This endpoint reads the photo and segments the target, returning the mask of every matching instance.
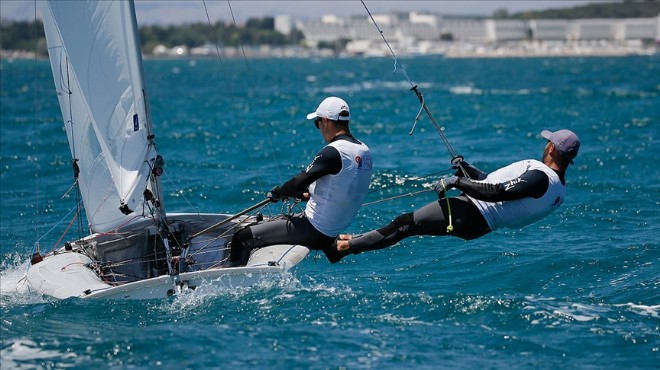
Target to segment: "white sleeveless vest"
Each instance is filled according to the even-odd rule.
[[[564,202],[565,188],[556,172],[538,160],[523,160],[497,170],[489,174],[486,179],[478,182],[497,184],[516,179],[528,170],[541,170],[549,176],[549,185],[545,194],[537,199],[530,197],[512,201],[488,202],[469,197],[478,208],[493,231],[500,227],[513,228],[521,228],[542,219],[556,209]]]
[[[305,215],[316,229],[325,235],[335,237],[352,223],[367,194],[372,173],[372,158],[369,148],[364,144],[358,144],[345,140],[338,140],[329,144],[339,151],[342,161],[342,169],[338,174],[324,176],[310,185],[310,199],[306,204]]]

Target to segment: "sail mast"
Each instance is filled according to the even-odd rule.
[[[134,0],[129,0],[129,7],[133,31],[132,33],[138,67],[141,73],[139,74],[141,81],[144,109],[146,120],[147,139],[149,142],[149,146],[156,150],[155,136],[153,128],[153,123],[150,111],[150,107],[147,90],[140,42]],[[163,195],[160,180],[160,176],[163,170],[163,158],[158,154],[150,165],[151,169],[150,184],[155,199],[151,200],[157,211],[155,215],[158,221],[166,222],[166,214]]]

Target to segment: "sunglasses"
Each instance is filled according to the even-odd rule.
[[[322,119],[323,118],[319,117],[314,120],[314,123],[317,129],[319,129],[319,125],[322,121]]]

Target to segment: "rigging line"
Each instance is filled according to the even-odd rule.
[[[216,54],[221,65],[227,91],[229,96],[233,96],[233,93],[226,70],[224,66],[218,45],[219,41],[213,27],[205,0],[202,0],[203,5],[206,13],[207,21],[212,32],[211,32],[215,46]],[[251,152],[248,147],[247,142],[244,125],[238,120],[234,109],[229,109],[231,113],[233,122],[238,122],[243,142],[243,147],[245,148],[251,163],[251,168],[257,168]],[[262,192],[265,191],[261,181],[261,176],[256,177]],[[237,29],[235,21],[233,26]],[[233,11],[232,16],[233,18]]]
[[[432,188],[430,189],[425,189],[417,191],[385,198],[370,202],[363,203],[362,207],[396,199],[421,194],[435,189]],[[403,183],[399,184],[395,184],[390,186],[385,187],[371,190],[368,194],[388,189],[399,186],[403,186],[405,183],[418,180],[419,179],[406,179]],[[453,167],[444,170],[435,172],[425,176],[419,177],[422,179],[435,175],[444,173],[452,171],[454,169]]]
[[[193,205],[191,201],[186,196],[183,191],[179,190],[179,194],[185,201],[191,209],[193,209],[198,216],[201,216],[201,213],[197,206]],[[171,186],[172,189],[177,189],[178,185],[169,174],[169,172],[164,172],[163,175],[168,182]]]
[[[207,21],[211,30],[211,34],[215,45],[216,54],[221,67],[224,80],[227,90],[229,96],[233,96],[233,90],[232,90],[228,75],[221,56],[220,50],[218,46],[219,41],[210,18],[208,8],[205,0],[202,0],[203,5],[206,13]],[[244,146],[247,147],[243,128],[242,124],[237,119],[236,114],[234,109],[229,109],[231,115],[234,122],[238,122],[241,128],[241,132],[244,140]],[[254,164],[250,151],[247,151],[250,159]]]
[[[252,71],[247,59],[243,45],[240,41],[239,37],[239,43],[250,81],[254,92],[258,92]],[[273,159],[275,163],[276,170],[278,174],[278,178],[281,183],[282,177],[279,165],[276,154],[273,148],[271,136],[267,134],[267,137]],[[230,11],[233,23],[235,29],[237,29],[236,22],[232,6],[230,1],[228,0],[228,4]],[[262,191],[266,190],[262,186]]]
[[[39,140],[37,140],[33,150],[35,151],[35,170],[36,204],[35,211],[36,215],[35,230],[35,251],[32,253],[38,252],[39,222],[39,168],[39,164],[37,156]],[[34,76],[33,74],[34,81],[38,81],[37,74],[37,67],[38,63],[37,52],[37,5],[35,0],[34,5],[34,24],[33,31],[34,53],[33,66]],[[36,111],[37,93],[36,88],[32,90],[33,94],[33,103],[32,107],[33,109],[34,131],[34,138],[39,137],[38,116]]]
[[[416,117],[411,131],[410,132],[411,136],[423,109],[426,112],[428,116],[449,152],[452,156],[452,159],[459,157],[457,153],[450,144],[443,132],[442,128],[440,127],[426,104],[422,94],[414,83],[410,79],[403,65],[401,65],[401,69],[406,79],[411,86],[411,90],[414,91],[421,104],[421,108]],[[390,51],[394,59],[394,73],[396,70],[398,59],[392,48],[386,38],[383,31],[379,27],[372,14],[363,0],[360,0],[377,30]]]
[[[35,171],[35,190],[36,196],[35,215],[34,236],[35,240],[30,258],[34,258],[39,252],[39,222],[39,193],[40,195],[39,189],[40,185],[39,180],[39,176],[40,168],[37,156],[38,148],[40,141],[36,139],[33,149],[35,153],[34,157]],[[38,81],[37,74],[38,57],[37,40],[37,5],[35,0],[34,7],[34,20],[33,37],[34,47],[33,70],[33,75],[34,81]],[[37,91],[36,87],[32,89],[33,95],[32,103],[34,126],[34,138],[38,137],[39,130],[38,123],[37,107],[36,104]],[[32,263],[27,264],[26,275],[19,282],[23,281],[27,282],[27,274],[32,264]]]
[[[207,232],[226,223],[236,219],[241,216],[251,212],[256,209],[262,208],[266,205],[272,201],[269,199],[265,199],[260,202],[248,208],[222,220],[213,225],[210,226],[188,237],[185,242],[187,242],[198,236],[202,235]]]
[[[212,246],[218,250],[223,250],[227,249],[228,244],[224,244],[226,245],[221,247],[214,245],[217,240],[229,237],[231,240],[231,233],[236,228],[240,228],[242,224],[247,223],[249,219],[256,216],[251,215],[247,215],[246,218],[240,221],[233,224],[216,236],[208,239],[203,240],[190,244],[194,245],[198,243],[203,245],[191,253],[189,252],[186,257],[189,256],[194,256],[198,255],[202,253],[208,253],[214,250],[212,249],[207,249],[207,247]]]
[[[412,196],[413,196],[427,192],[434,191],[434,190],[435,189],[431,188],[429,189],[425,189],[417,191],[399,195],[370,202],[364,203],[362,204],[362,208],[363,207],[392,200],[405,197]]]
[[[69,210],[69,212],[59,221],[54,225],[52,226],[50,230],[49,230],[43,235],[38,239],[36,243],[38,243],[54,230],[56,228],[64,221],[64,219],[68,218],[71,213],[75,210],[77,210],[80,204],[80,203],[78,204]]]
[[[394,72],[396,72],[398,61],[398,59],[392,48],[387,40],[384,35],[384,32],[381,30],[370,11],[363,0],[361,0],[361,4],[362,3],[369,16],[379,33],[388,48],[394,59]],[[402,64],[401,67],[402,71],[406,79],[413,88],[415,86],[409,77]]]
[[[240,37],[237,37],[238,43],[240,47],[252,88],[253,92],[259,91],[256,87],[252,71],[248,62],[242,42],[240,41]],[[282,175],[280,171],[280,167],[273,147],[271,135],[264,135],[266,136],[271,154],[275,163],[275,167],[277,172],[279,181],[282,182]],[[226,0],[228,5],[232,19],[234,29],[238,36],[239,34],[237,24],[231,4],[230,0]],[[257,181],[262,192],[267,191],[262,181],[261,172],[258,172]],[[241,126],[241,133],[242,133],[244,142],[246,142],[245,132]],[[266,207],[272,217],[273,214],[269,205]],[[252,164],[252,168],[255,168],[255,164],[251,155],[250,157]],[[246,144],[243,145],[247,148]]]
[[[53,252],[66,235],[70,229],[73,224],[73,223],[78,216],[80,214],[76,213],[73,217],[69,224],[58,240],[54,245],[50,252]]]
[[[71,158],[74,177],[75,197],[77,208],[77,212],[79,216],[82,208],[81,201],[82,203],[82,198],[78,180],[79,172],[79,167],[77,164],[77,152],[76,147],[73,117],[73,112],[71,98],[72,94],[70,76],[69,59],[67,54],[66,59],[66,93],[68,96],[69,119],[64,125],[70,124],[71,140],[70,139],[71,144],[72,158]],[[78,235],[78,239],[83,238],[83,232],[82,217],[78,218],[77,227]]]
[[[407,183],[412,181],[416,181],[421,179],[425,179],[432,176],[449,172],[453,170],[453,167],[447,169],[428,174],[429,175],[420,176],[416,178],[409,178],[404,180],[400,183],[396,183],[389,186],[382,187],[370,190],[368,193],[369,194],[380,191],[385,190],[396,187],[405,185]]]
[[[242,227],[240,226],[247,223],[253,218],[258,218],[253,214],[248,214],[246,217],[238,222],[236,222],[225,230],[216,236],[209,239],[197,242],[201,244],[204,243],[203,247],[200,247],[193,252],[188,254],[189,256],[193,256],[197,255],[201,253],[208,253],[213,251],[213,249],[207,250],[206,248],[213,245],[213,243],[219,239],[224,238],[232,234],[232,230]],[[284,217],[284,213],[282,210],[282,214],[277,216],[272,217],[271,219],[278,219]],[[229,258],[228,257],[213,265],[215,266],[219,264],[225,264],[222,262]],[[223,246],[225,247],[218,247],[218,250],[223,250],[227,249],[228,245]],[[226,223],[224,219],[221,223]],[[220,226],[217,223],[216,226]]]

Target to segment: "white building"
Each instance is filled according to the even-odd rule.
[[[478,42],[485,41],[486,39],[486,30],[484,22],[482,20],[470,19],[446,19],[441,22],[440,28],[441,34],[451,34],[454,40],[458,40]]]
[[[617,21],[614,31],[614,38],[617,40],[653,39],[658,39],[658,30],[660,26],[660,16],[653,18],[635,18],[621,19]]]
[[[321,42],[334,42],[343,39],[353,39],[353,30],[349,27],[346,26],[344,20],[332,15],[324,15],[319,23],[319,20],[303,22],[300,25],[300,29],[303,33],[308,46],[315,47]]]
[[[409,22],[415,24],[426,24],[430,26],[437,27],[439,17],[435,15],[431,14],[423,14],[415,12],[410,12],[408,16]]]
[[[615,20],[611,19],[579,19],[571,22],[569,33],[569,40],[576,40],[585,41],[594,40],[614,40],[614,27],[613,27]]]
[[[578,19],[574,20],[546,19],[524,20],[445,18],[436,15],[411,12],[407,14],[378,14],[373,17],[386,38],[391,44],[410,50],[418,49],[422,43],[428,44],[426,48],[440,45],[441,35],[451,35],[453,40],[479,44],[529,40],[554,43],[568,41],[619,41],[660,39],[660,16],[651,18],[609,19]],[[308,46],[316,46],[321,42],[351,41],[349,48],[353,53],[367,54],[371,52],[380,53],[382,37],[368,16],[342,18],[335,15],[325,15],[319,20],[299,22],[297,26],[303,32]]]
[[[494,42],[499,41],[523,40],[528,37],[529,31],[529,27],[526,21],[520,20],[511,20],[487,19],[482,22],[484,22],[486,34],[486,40]]]
[[[274,17],[274,29],[279,32],[285,35],[290,35],[293,28],[293,18],[289,15],[278,15]]]
[[[569,20],[542,20],[529,20],[529,26],[533,39],[545,41],[562,41],[567,39],[569,32]]]

